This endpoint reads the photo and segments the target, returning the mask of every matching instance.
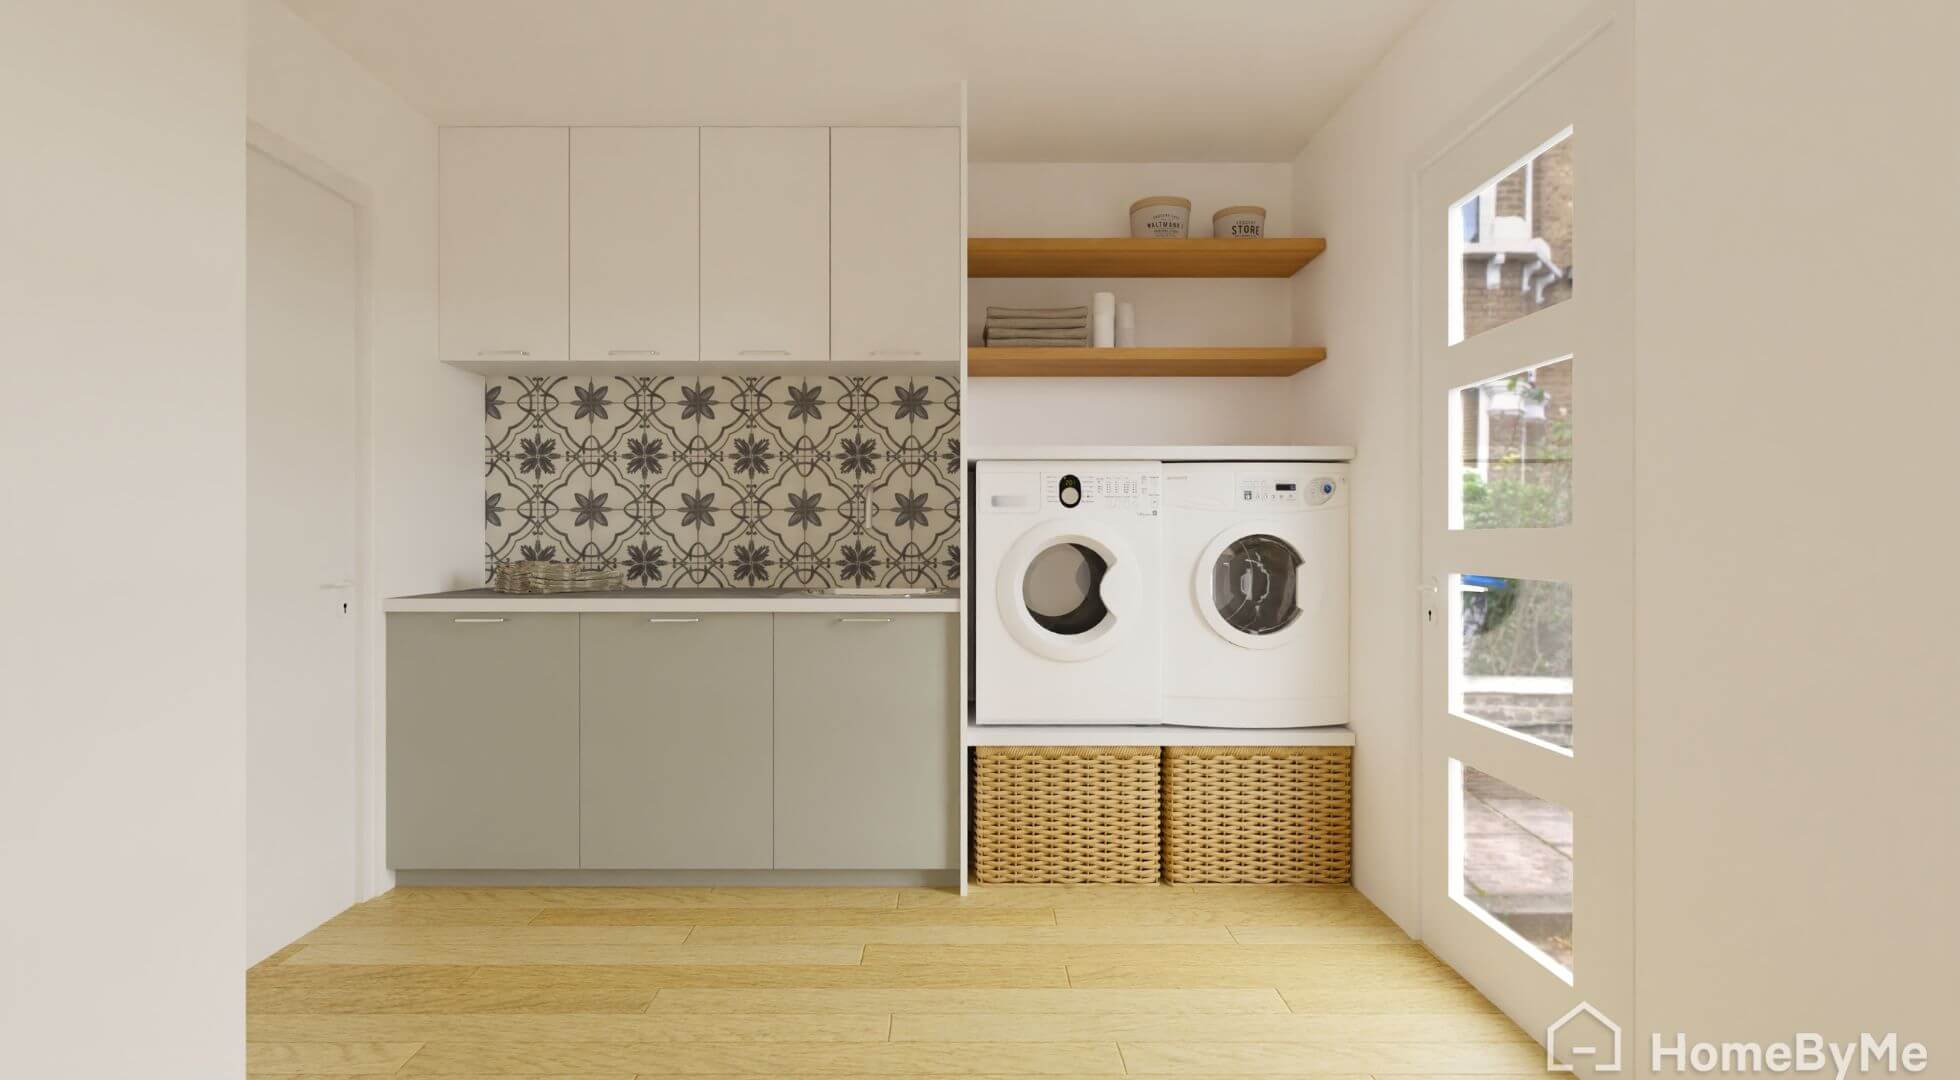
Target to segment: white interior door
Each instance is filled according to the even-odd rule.
[[[1422,793],[1423,934],[1428,945],[1535,1036],[1584,1001],[1624,1026],[1632,1022],[1632,593],[1631,104],[1629,27],[1610,20],[1518,82],[1519,92],[1421,169],[1418,179],[1424,608]],[[1585,1076],[1611,1063],[1611,1033],[1590,1018],[1555,1047]]]
[[[357,210],[352,203],[258,151],[248,154],[247,572],[248,576],[248,948],[251,961],[265,956],[354,902],[357,885],[357,646],[356,581],[359,507],[358,372],[360,282]]]

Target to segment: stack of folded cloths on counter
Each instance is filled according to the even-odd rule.
[[[983,344],[988,347],[1023,348],[1088,347],[1091,341],[1088,306],[1061,308],[1021,308],[988,306],[983,333]]]

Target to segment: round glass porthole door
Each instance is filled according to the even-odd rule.
[[[1268,533],[1252,533],[1229,540],[1219,548],[1209,567],[1209,602],[1216,621],[1236,632],[1254,638],[1268,638],[1284,631],[1299,619],[1302,558],[1289,542]]]
[[[1109,567],[1102,555],[1082,544],[1063,542],[1044,548],[1030,561],[1023,576],[1021,593],[1027,612],[1037,625],[1051,633],[1067,636],[1084,634],[1100,625],[1109,614],[1102,592],[1102,584]]]

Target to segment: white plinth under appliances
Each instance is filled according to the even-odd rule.
[[[1156,461],[981,461],[975,465],[974,640],[974,712],[980,724],[1150,724],[1161,719],[1160,506],[1162,466]]]

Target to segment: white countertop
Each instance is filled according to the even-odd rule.
[[[504,594],[487,588],[388,598],[382,606],[388,612],[483,613],[487,612],[592,613],[684,612],[697,613],[951,613],[960,610],[956,591],[925,591],[905,596],[814,595],[796,590],[766,589],[652,589],[540,595]]]
[[[1346,462],[1355,458],[1355,447],[1339,445],[1149,445],[1127,446],[1090,445],[1050,445],[971,446],[965,456],[970,460],[1028,460],[1061,461],[1116,460],[1288,462]]]

